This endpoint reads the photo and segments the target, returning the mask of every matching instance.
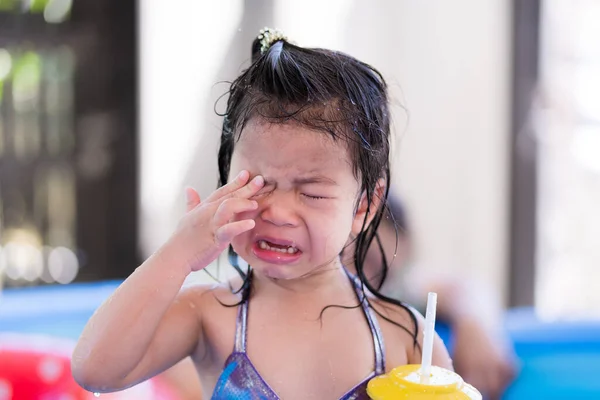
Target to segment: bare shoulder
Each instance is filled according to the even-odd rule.
[[[235,290],[239,287],[236,280],[221,283],[209,284],[196,284],[188,286],[182,289],[177,300],[194,308],[201,322],[200,327],[204,341],[203,346],[196,349],[193,358],[200,369],[217,365],[221,366],[233,348],[237,313],[237,306],[240,302],[242,296]]]
[[[397,364],[407,363],[415,345],[415,341],[418,337],[421,327],[417,318],[411,307],[407,305],[402,306],[382,300],[373,296],[369,296],[369,301],[373,310],[376,314],[381,330],[383,334],[386,347],[387,358],[391,358],[390,363],[397,359]]]
[[[416,323],[417,323],[415,311],[411,306],[403,303],[403,306],[382,300],[374,296],[370,296],[369,299],[371,305],[378,315],[382,326],[391,325],[395,326],[400,325],[410,331],[410,335],[416,332],[417,327]]]
[[[204,316],[215,315],[213,308],[217,308],[217,315],[220,308],[235,305],[240,302],[241,297],[235,290],[236,281],[226,281],[226,282],[211,284],[195,284],[184,287],[180,292],[177,298],[178,302],[188,302],[191,308],[195,308]]]
[[[386,349],[386,357],[388,369],[398,365],[407,364],[421,364],[421,350],[423,343],[423,335],[425,323],[425,319],[421,313],[413,307],[407,304],[402,303],[402,306],[376,298],[371,298],[370,302],[377,315],[384,338]],[[453,370],[452,361],[444,344],[440,337],[436,334],[434,339],[433,360],[433,364],[445,368]]]

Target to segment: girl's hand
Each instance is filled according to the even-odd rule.
[[[225,250],[234,237],[254,228],[256,222],[252,219],[245,219],[237,220],[237,214],[254,210],[259,206],[256,201],[250,199],[265,185],[262,176],[256,176],[249,182],[250,173],[244,170],[231,182],[218,189],[202,202],[196,190],[190,188],[186,188],[187,212],[180,222],[176,231],[170,240],[185,256],[190,272],[203,269],[215,259]]]

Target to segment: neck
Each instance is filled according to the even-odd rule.
[[[254,270],[254,282],[257,292],[263,293],[267,292],[275,295],[279,295],[283,294],[287,296],[300,297],[310,296],[311,298],[320,297],[321,294],[331,295],[337,293],[339,289],[346,290],[349,286],[349,281],[345,270],[341,263],[338,258],[338,260],[318,268],[303,276],[298,278],[286,280],[275,279],[265,276]]]

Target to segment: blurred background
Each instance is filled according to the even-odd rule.
[[[217,186],[217,153],[221,120],[214,111],[223,111],[227,84],[249,65],[250,43],[262,26],[278,26],[298,45],[339,49],[375,66],[387,78],[392,96],[394,126],[393,185],[407,207],[415,233],[419,268],[477,281],[506,312],[505,321],[521,362],[521,374],[505,398],[542,398],[531,395],[543,383],[560,398],[600,398],[600,383],[592,384],[581,371],[600,369],[600,291],[595,290],[600,273],[600,29],[600,2],[593,0],[511,0],[408,1],[312,0],[142,1],[0,0],[0,287],[4,287],[0,305],[0,332],[75,340],[92,311],[127,275],[168,238],[185,209],[184,188],[191,184],[205,197]],[[580,395],[564,395],[575,387],[583,388]]]

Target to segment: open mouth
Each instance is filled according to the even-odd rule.
[[[295,254],[300,250],[296,247],[291,245],[281,245],[277,244],[264,240],[258,240],[258,247],[263,250],[266,250],[278,252],[285,254]]]
[[[262,261],[270,264],[285,265],[292,264],[298,261],[301,257],[303,253],[292,241],[279,240],[275,239],[259,239],[254,243],[252,251],[255,256]]]

